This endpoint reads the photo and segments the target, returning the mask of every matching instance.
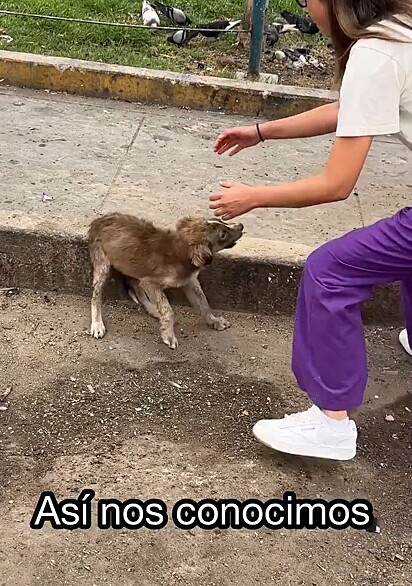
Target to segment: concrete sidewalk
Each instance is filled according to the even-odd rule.
[[[221,130],[229,126],[252,123],[254,121],[224,115],[75,97],[11,88],[1,88],[0,95],[3,186],[0,197],[0,211],[3,218],[17,213],[57,223],[63,227],[75,225],[82,231],[96,214],[117,210],[137,214],[167,224],[188,213],[208,214],[208,194],[217,189],[220,180],[236,180],[248,183],[273,183],[303,177],[320,169],[327,157],[331,144],[331,137],[271,143],[245,151],[234,158],[219,157],[213,153],[213,143]],[[390,138],[375,142],[366,169],[353,196],[346,202],[302,210],[262,210],[253,212],[244,217],[247,237],[271,239],[314,247],[329,239],[388,215],[410,203],[412,194],[412,157],[403,146]],[[43,192],[54,199],[42,202]]]
[[[0,197],[0,275],[3,287],[15,287],[89,295],[91,279],[89,257],[84,237],[90,220],[97,215],[112,211],[129,212],[168,226],[186,214],[210,214],[208,195],[219,188],[219,181],[226,179],[252,184],[285,181],[317,172],[327,158],[332,137],[264,144],[244,152],[233,158],[216,156],[213,151],[214,140],[225,127],[254,122],[250,119],[208,113],[69,96],[4,87],[0,92],[3,187]],[[386,216],[409,203],[412,192],[412,158],[401,144],[385,139],[375,143],[355,195],[345,202],[298,210],[259,210],[241,217],[246,227],[245,236],[233,251],[222,253],[202,276],[203,286],[212,306],[218,309],[272,315],[294,313],[300,275],[308,254],[323,242]],[[362,310],[367,323],[399,325],[403,322],[397,284],[379,288]],[[185,299],[170,293],[177,304],[185,303]],[[112,287],[113,296],[119,296],[119,287]]]

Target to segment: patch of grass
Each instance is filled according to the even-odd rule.
[[[43,20],[21,17],[0,15],[0,28],[14,39],[8,44],[0,40],[0,49],[67,57],[141,67],[179,71],[197,71],[199,63],[205,64],[207,73],[232,76],[235,69],[247,62],[247,50],[234,47],[235,35],[229,34],[216,41],[200,37],[194,40],[186,47],[179,48],[167,42],[166,37],[172,34],[168,31],[153,31]],[[141,1],[119,0],[4,0],[1,4],[1,9],[32,13],[141,24]],[[234,19],[243,18],[244,0],[177,0],[169,3],[185,9],[195,24],[223,18]],[[271,0],[270,5],[270,16],[276,19],[283,8],[297,13],[298,7],[295,0]],[[172,26],[166,19],[162,19],[162,25]]]

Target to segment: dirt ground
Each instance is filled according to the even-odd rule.
[[[173,352],[160,342],[156,322],[128,302],[105,303],[104,313],[109,333],[100,342],[89,337],[89,300],[52,294],[19,292],[0,296],[1,313],[0,330],[0,394],[10,386],[12,391],[0,404],[0,584],[4,586],[94,585],[131,586],[168,585],[213,586],[265,584],[319,586],[350,584],[357,586],[405,586],[412,584],[411,429],[410,359],[398,347],[396,330],[369,329],[367,335],[371,377],[364,406],[355,416],[360,430],[358,457],[349,463],[337,463],[289,457],[268,450],[255,441],[250,429],[256,420],[306,407],[306,400],[296,388],[289,366],[292,323],[286,318],[265,318],[248,315],[229,315],[233,327],[223,332],[210,331],[189,309],[177,309],[180,348]],[[42,490],[53,491],[57,499],[74,498],[86,487],[95,490],[97,499],[160,498],[171,508],[179,498],[236,498],[240,500],[282,498],[284,491],[295,491],[299,498],[366,498],[372,502],[381,527],[381,534],[352,530],[179,530],[171,521],[163,530],[99,530],[95,524],[87,530],[30,529],[29,522]]]
[[[335,59],[333,51],[325,46],[321,45],[313,46],[304,42],[287,43],[283,42],[273,48],[265,47],[262,56],[260,71],[266,74],[275,74],[279,76],[278,83],[283,85],[327,89],[333,89]],[[212,75],[232,75],[239,71],[247,71],[248,65],[248,52],[240,48],[233,48],[229,55],[213,54],[208,57],[207,65],[202,62],[194,62],[186,70],[193,73]],[[308,56],[317,59],[318,64],[307,63],[303,68],[297,69],[275,58],[275,50],[285,48],[308,51]]]

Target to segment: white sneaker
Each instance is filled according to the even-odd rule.
[[[253,433],[256,439],[268,447],[289,454],[337,460],[350,460],[356,456],[357,431],[355,422],[349,419],[337,421],[328,417],[317,406],[313,406],[307,411],[285,416],[283,419],[258,421],[253,428]]]
[[[411,356],[412,356],[412,349],[410,348],[407,331],[408,330],[404,329],[400,332],[399,337],[399,341],[402,346],[407,353]]]

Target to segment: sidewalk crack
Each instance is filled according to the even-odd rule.
[[[103,199],[100,210],[102,214],[108,198],[111,194],[116,183],[127,159],[134,144],[139,134],[144,122],[146,117],[144,115],[138,124],[138,125],[122,157],[121,157],[115,173],[108,189]]]

